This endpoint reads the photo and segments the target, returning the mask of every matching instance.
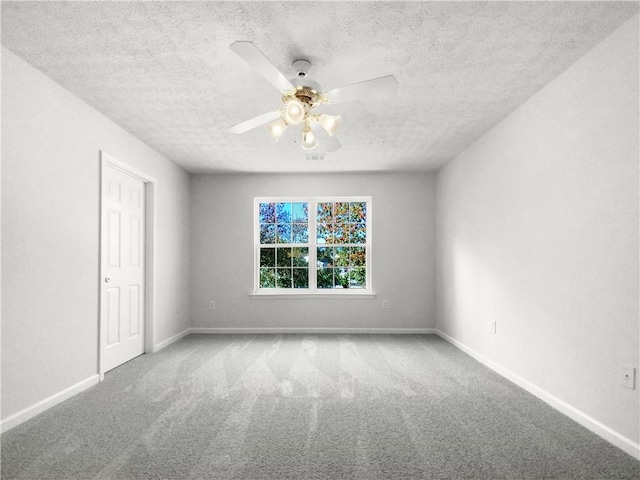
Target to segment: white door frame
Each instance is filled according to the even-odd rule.
[[[153,353],[155,349],[154,326],[155,298],[155,268],[154,242],[155,232],[155,199],[157,192],[157,183],[155,178],[124,163],[103,151],[100,151],[100,204],[99,269],[100,273],[99,278],[98,343],[98,372],[100,381],[104,380],[105,371],[103,357],[104,353],[102,337],[103,333],[102,317],[102,308],[103,290],[106,286],[103,281],[102,262],[103,254],[102,233],[102,219],[103,213],[102,194],[104,170],[107,166],[121,171],[136,178],[145,184],[145,300],[144,323],[144,353]]]

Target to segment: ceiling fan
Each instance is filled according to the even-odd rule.
[[[237,41],[230,45],[231,50],[243,59],[282,93],[282,108],[268,112],[228,128],[231,133],[240,134],[269,123],[268,129],[273,138],[277,141],[289,126],[302,125],[301,147],[307,151],[317,147],[319,137],[328,153],[340,148],[341,144],[335,135],[341,120],[341,116],[316,113],[316,109],[322,105],[337,104],[356,100],[383,101],[394,94],[397,89],[398,83],[394,76],[389,75],[356,83],[324,92],[318,83],[307,78],[312,64],[304,59],[295,60],[292,65],[296,73],[294,78],[289,79],[275,67],[253,43],[248,41]]]

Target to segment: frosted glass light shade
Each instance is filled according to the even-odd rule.
[[[301,147],[306,150],[309,150],[314,148],[319,144],[312,130],[308,127],[307,125],[303,131],[302,142]]]
[[[325,130],[332,137],[337,131],[340,125],[341,117],[339,116],[334,116],[325,114],[321,114],[318,118],[318,122]]]
[[[304,106],[300,101],[296,100],[289,100],[286,104],[284,109],[283,118],[285,122],[289,125],[295,125],[300,123],[304,118],[305,114],[305,110]]]
[[[280,119],[270,124],[269,124],[268,128],[271,135],[277,141],[286,129],[288,125],[283,119]]]

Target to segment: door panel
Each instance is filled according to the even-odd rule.
[[[142,227],[140,219],[138,216],[130,216],[130,256],[129,267],[140,267],[140,261],[141,245],[140,238],[142,233],[141,230]]]
[[[107,325],[107,346],[113,345],[117,343],[119,338],[120,310],[120,294],[119,296],[120,288],[118,287],[106,289],[106,313],[105,318]]]
[[[102,200],[102,285],[101,332],[102,360],[101,371],[105,372],[139,355],[144,353],[144,311],[145,273],[144,269],[145,249],[145,211],[144,198],[145,186],[144,182],[122,171],[106,164],[103,169]]]
[[[107,231],[108,229],[107,240],[108,262],[108,266],[116,268],[120,267],[120,230],[121,232],[120,223],[120,212],[109,210],[107,220]]]
[[[141,329],[142,318],[140,316],[140,289],[138,285],[129,285],[129,306],[130,304],[129,319],[130,319],[129,332],[130,338],[137,336],[140,333]]]

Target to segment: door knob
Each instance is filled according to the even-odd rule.
[[[110,282],[110,278],[108,277],[105,278],[105,283],[109,283]]]

